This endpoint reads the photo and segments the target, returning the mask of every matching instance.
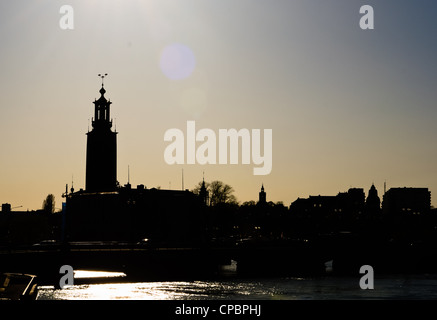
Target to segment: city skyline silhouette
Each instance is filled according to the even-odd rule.
[[[210,315],[241,306],[240,302],[220,302],[220,308],[190,309],[187,299],[256,299],[391,299],[395,298],[424,299],[437,296],[437,169],[436,83],[437,25],[435,1],[392,0],[363,2],[356,0],[295,0],[270,3],[259,0],[192,0],[102,1],[72,0],[67,4],[33,0],[0,3],[0,38],[2,45],[0,72],[0,299],[24,300],[65,299],[183,299],[170,313],[175,316],[198,310]],[[260,302],[256,312],[270,312]]]
[[[230,2],[171,6],[167,3],[123,4],[109,1],[103,6],[92,6],[81,0],[70,4],[75,10],[75,30],[62,30],[59,26],[59,6],[54,4],[43,8],[36,3],[13,3],[2,6],[2,29],[11,31],[2,35],[5,49],[1,82],[1,148],[4,155],[1,168],[0,201],[20,210],[38,210],[47,194],[54,194],[59,211],[65,186],[73,182],[76,190],[86,187],[85,135],[91,125],[93,99],[99,99],[97,74],[105,72],[111,75],[105,83],[106,97],[115,103],[110,115],[117,127],[118,150],[117,179],[122,186],[128,181],[128,166],[131,184],[177,190],[182,189],[181,174],[183,169],[185,188],[194,189],[204,173],[207,181],[220,180],[232,186],[239,203],[255,200],[262,182],[268,191],[269,200],[289,205],[297,199],[315,195],[335,195],[352,187],[369,188],[374,183],[378,191],[394,187],[424,187],[435,193],[437,182],[433,161],[437,152],[432,146],[437,135],[433,120],[436,116],[433,73],[437,70],[433,59],[437,49],[432,37],[436,24],[430,15],[436,4],[410,6],[407,1],[378,4],[374,31],[364,31],[359,28],[359,4],[351,1],[341,6],[331,2],[320,4],[298,1],[269,6],[259,2],[232,4],[233,10],[229,13]],[[195,121],[198,128],[209,128],[216,132],[221,128],[265,128],[273,130],[273,166],[270,175],[255,178],[248,165],[167,165],[163,158],[165,148],[164,133],[171,128],[183,129],[188,121]],[[408,24],[395,12],[410,12],[411,20]],[[180,57],[179,63],[171,64],[172,54]],[[126,15],[132,23],[122,23]]]

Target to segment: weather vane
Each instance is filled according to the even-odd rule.
[[[102,79],[102,88],[104,84],[103,79],[109,74],[105,73],[104,75],[100,74],[97,75]]]

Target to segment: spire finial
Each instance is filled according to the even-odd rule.
[[[103,79],[109,74],[105,73],[104,75],[100,74],[97,75],[102,79],[102,88],[104,85],[104,80]]]

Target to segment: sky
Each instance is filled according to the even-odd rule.
[[[352,187],[364,188],[366,195],[373,182],[382,198],[384,181],[391,187],[429,187],[434,207],[437,188],[437,128],[436,124],[437,22],[435,15],[437,4],[434,0],[386,0],[382,1],[358,0],[149,0],[17,0],[0,2],[0,202],[25,210],[39,209],[48,193],[54,194],[57,208],[61,207],[65,185],[85,188],[86,135],[94,110],[93,100],[100,97],[101,80],[97,75],[105,72],[105,97],[112,101],[111,114],[118,133],[117,177],[121,185],[127,184],[129,167],[131,184],[181,190],[184,171],[184,188],[192,189],[205,176],[206,181],[220,180],[232,186],[239,203],[256,199],[263,183],[269,201],[282,201],[287,206],[298,198],[313,195],[335,195]],[[219,129],[272,129],[272,172],[267,175],[253,175],[254,164],[166,164],[163,152],[170,143],[163,140],[167,129],[176,128],[186,132],[187,121],[195,121],[197,131],[207,127],[218,135]],[[360,29],[360,7],[369,4],[374,8],[374,30]],[[74,9],[74,29],[62,29],[60,8],[67,3]]]

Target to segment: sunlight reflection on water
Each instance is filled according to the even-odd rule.
[[[418,276],[391,276],[375,279],[375,290],[360,290],[358,277],[281,278],[269,279],[241,279],[214,281],[180,281],[94,284],[84,284],[68,286],[61,290],[50,286],[39,286],[38,300],[73,300],[77,299],[96,300],[130,299],[139,300],[239,300],[290,300],[333,299],[437,299],[437,275],[420,275]]]
[[[69,286],[64,287],[62,290],[56,289],[52,286],[43,286],[39,287],[38,300],[57,300],[61,299],[74,300],[78,299],[95,300],[129,299],[140,300],[183,300],[190,299],[194,300],[217,299],[231,299],[237,297],[240,299],[246,299],[253,298],[253,295],[270,299],[274,292],[274,288],[263,288],[258,282],[249,283],[205,281],[181,282],[169,281],[171,282],[124,283],[96,284],[88,284]]]

